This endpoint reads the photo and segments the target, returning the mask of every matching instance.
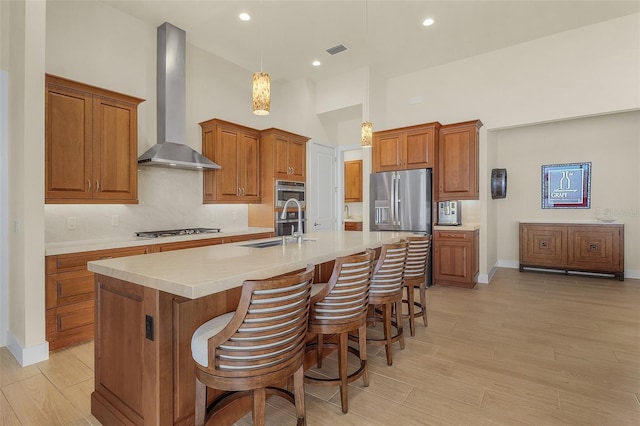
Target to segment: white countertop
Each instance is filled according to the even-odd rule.
[[[279,239],[275,238],[149,254],[89,262],[88,269],[93,272],[185,297],[193,299],[220,292],[240,286],[244,280],[268,278],[306,267],[308,263],[317,264],[333,260],[339,256],[351,255],[369,248],[378,247],[385,243],[398,241],[401,237],[414,235],[410,233],[384,232],[340,232],[305,233],[305,238],[314,239],[300,244],[291,241],[284,246],[261,248],[245,247],[246,244]]]
[[[52,243],[45,244],[45,256],[56,255],[88,251],[132,247],[195,240],[215,238],[221,238],[240,235],[268,232],[274,232],[274,228],[243,228],[245,229],[232,230],[216,233],[208,233],[156,238],[142,238],[134,236],[121,238],[86,240]]]

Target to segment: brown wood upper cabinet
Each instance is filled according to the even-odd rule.
[[[438,147],[438,171],[437,176],[438,200],[466,200],[479,199],[479,179],[478,175],[479,163],[479,156],[478,145],[479,139],[478,132],[483,123],[479,120],[441,126],[439,134]]]
[[[45,203],[137,203],[137,105],[144,100],[51,75],[45,75]]]
[[[216,119],[212,119],[201,123],[202,133],[202,147],[203,155],[220,165],[220,170],[204,170],[203,203],[259,203],[261,198],[260,189],[260,134],[258,130]]]
[[[362,178],[363,160],[344,161],[344,202],[362,202]]]
[[[428,168],[434,168],[437,160],[436,153],[436,144],[440,123],[435,122],[420,125],[377,132],[373,133],[372,154],[372,166],[373,172]]]
[[[261,131],[261,142],[265,148],[263,153],[264,159],[263,163],[273,163],[273,178],[280,179],[305,182],[306,176],[306,143],[310,138],[274,128]]]

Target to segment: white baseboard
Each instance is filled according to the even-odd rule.
[[[7,347],[19,363],[24,367],[49,359],[49,344],[47,341],[30,347],[25,348],[21,342],[9,331],[7,331]]]

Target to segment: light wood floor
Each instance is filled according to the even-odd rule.
[[[370,347],[370,387],[364,388],[359,380],[349,388],[349,414],[341,414],[338,389],[307,386],[307,413],[309,425],[549,425],[640,425],[640,281],[604,279],[502,269],[497,272],[490,285],[479,285],[473,290],[437,287],[428,290],[429,327],[418,326],[415,338],[407,337],[405,351],[394,348],[394,366],[387,366],[380,348]],[[90,414],[90,393],[93,387],[93,344],[89,343],[51,353],[50,360],[21,369],[5,348],[0,348],[0,425],[74,425],[99,424]],[[281,400],[272,397],[267,411],[268,425],[293,424],[293,409]],[[239,424],[251,424],[248,415]]]

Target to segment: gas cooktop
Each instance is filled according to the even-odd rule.
[[[210,233],[217,233],[221,232],[221,228],[186,228],[182,229],[170,230],[155,231],[137,232],[135,233],[137,237],[148,238],[154,238],[174,236],[190,235]]]

